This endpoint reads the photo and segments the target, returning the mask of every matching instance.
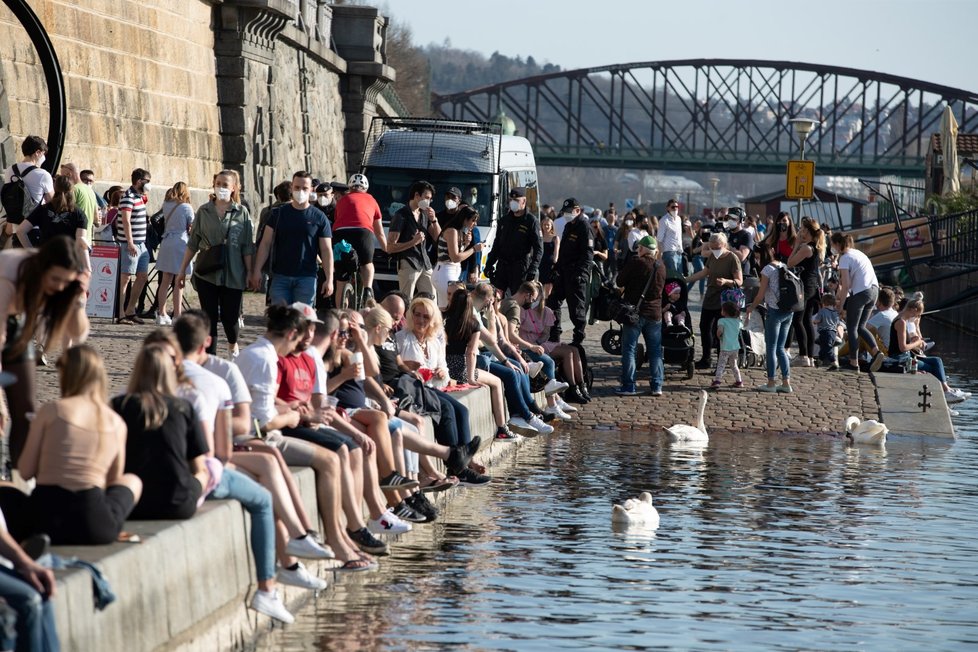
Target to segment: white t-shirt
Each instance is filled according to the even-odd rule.
[[[251,407],[252,415],[264,426],[278,414],[275,404],[279,383],[278,378],[278,355],[274,345],[263,336],[242,350],[234,363],[240,371],[249,391],[252,403]]]
[[[219,410],[230,410],[233,406],[231,391],[227,383],[219,376],[188,360],[184,360],[182,364],[184,373],[193,385],[200,398],[200,403],[190,400],[198,410],[198,418],[205,423],[214,424]]]
[[[563,240],[563,232],[565,227],[568,222],[572,221],[572,218],[562,213],[554,220],[554,233]]]
[[[313,383],[312,393],[327,396],[327,384],[328,376],[323,359],[315,348],[310,347],[303,351],[303,353],[313,359],[315,366],[316,374]]]
[[[228,384],[231,394],[233,404],[246,403],[251,403],[251,396],[246,382],[239,368],[233,363],[229,361],[218,357],[214,355],[209,355],[202,366],[206,370],[220,377]]]
[[[871,261],[863,252],[854,248],[849,248],[839,259],[838,270],[847,270],[849,275],[850,294],[855,295],[874,286],[878,287],[879,283]]]
[[[449,377],[445,354],[445,344],[443,339],[439,336],[430,341],[426,354],[424,348],[412,332],[405,329],[398,332],[395,337],[399,354],[404,361],[414,361],[420,363],[421,367],[433,370],[438,369],[444,369],[444,378],[440,379],[433,378],[428,383],[431,387],[440,388],[447,385]]]
[[[32,199],[34,204],[40,204],[45,203],[44,198],[45,194],[53,193],[53,179],[50,173],[39,167],[35,167],[37,168],[22,178],[26,188]],[[14,165],[6,169],[4,173],[4,182],[11,180],[13,176],[19,176],[14,173]],[[20,162],[16,164],[16,168],[21,171],[25,170],[33,164],[24,162]]]
[[[644,229],[634,228],[627,234],[627,242],[629,250],[633,252],[637,250],[637,242],[642,238],[650,234]]]
[[[867,326],[872,326],[876,331],[888,352],[890,345],[890,338],[892,322],[899,313],[892,307],[886,310],[877,312],[867,321]]]

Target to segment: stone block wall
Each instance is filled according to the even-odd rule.
[[[214,36],[211,27],[211,5],[197,0],[146,0],[140,3],[111,0],[39,0],[31,4],[52,39],[64,74],[68,113],[68,126],[62,160],[93,168],[101,181],[127,184],[133,167],[144,167],[152,171],[156,187],[164,187],[182,179],[194,187],[209,187],[211,175],[223,165],[215,81]],[[14,141],[4,154],[18,156],[20,141],[29,133],[47,136],[47,93],[43,74],[31,43],[10,11],[3,7],[0,18],[0,60],[9,113],[8,130]]]

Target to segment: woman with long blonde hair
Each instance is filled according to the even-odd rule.
[[[11,522],[11,531],[19,538],[20,534],[45,533],[58,545],[96,545],[114,542],[121,531],[124,521],[140,498],[143,484],[138,477],[124,472],[125,462],[126,424],[108,405],[106,371],[99,355],[91,346],[79,345],[68,349],[59,359],[57,364],[62,398],[42,405],[33,420],[17,467],[24,480],[36,479],[37,486],[29,498],[12,488],[4,490],[0,503]]]
[[[177,396],[177,377],[176,366],[167,347],[161,344],[151,344],[144,347],[137,355],[125,394],[115,397],[112,401],[113,408],[126,422],[128,433],[126,445],[126,471],[136,475],[143,481],[144,493],[130,517],[136,519],[186,519],[193,516],[211,477],[205,466],[207,445],[204,434],[189,402]]]
[[[194,212],[190,203],[191,199],[187,184],[180,180],[166,192],[162,209],[165,222],[162,240],[156,256],[156,269],[162,275],[157,294],[157,311],[156,324],[161,325],[168,325],[181,315],[183,288],[179,283],[174,284],[174,279],[180,272],[183,259],[187,249],[191,227],[194,220]],[[167,299],[171,286],[173,287],[173,304],[172,317],[166,313]]]

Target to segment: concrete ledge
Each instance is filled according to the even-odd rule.
[[[893,434],[923,436],[951,439],[956,437],[946,401],[939,381],[931,374],[908,374],[878,373],[874,375],[882,421]],[[925,413],[918,405],[923,399],[919,394],[925,384],[931,393],[929,400],[930,406]],[[857,416],[861,418],[874,418],[870,415]]]
[[[94,610],[90,575],[83,571],[58,572],[56,607],[57,626],[63,649],[136,652],[155,650],[217,650],[240,649],[270,626],[270,620],[247,609],[247,601],[253,587],[254,565],[249,546],[249,518],[236,501],[208,501],[190,521],[128,521],[124,530],[140,535],[143,543],[82,547],[56,547],[52,550],[61,556],[75,556],[100,566],[118,599],[102,611]],[[494,459],[516,449],[516,444],[492,446],[494,425],[488,389],[477,389],[452,394],[468,408],[471,432],[483,438],[482,460],[488,467]],[[314,473],[308,468],[292,469],[309,515],[318,520]],[[309,591],[279,586],[286,603],[295,608],[311,596]],[[306,565],[320,571],[328,570],[331,563],[311,564]],[[434,437],[429,424],[427,435]]]

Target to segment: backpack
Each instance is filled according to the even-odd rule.
[[[0,202],[7,216],[7,221],[12,224],[19,224],[38,204],[27,190],[24,178],[38,167],[30,165],[23,171],[19,171],[14,164],[11,177],[0,189]]]
[[[779,280],[778,299],[777,306],[779,310],[791,312],[797,312],[803,310],[805,305],[804,290],[800,277],[787,268],[784,264],[779,267]]]
[[[166,216],[161,208],[160,210],[150,216],[148,220],[145,244],[150,251],[156,251],[162,243],[162,237],[165,230]]]

